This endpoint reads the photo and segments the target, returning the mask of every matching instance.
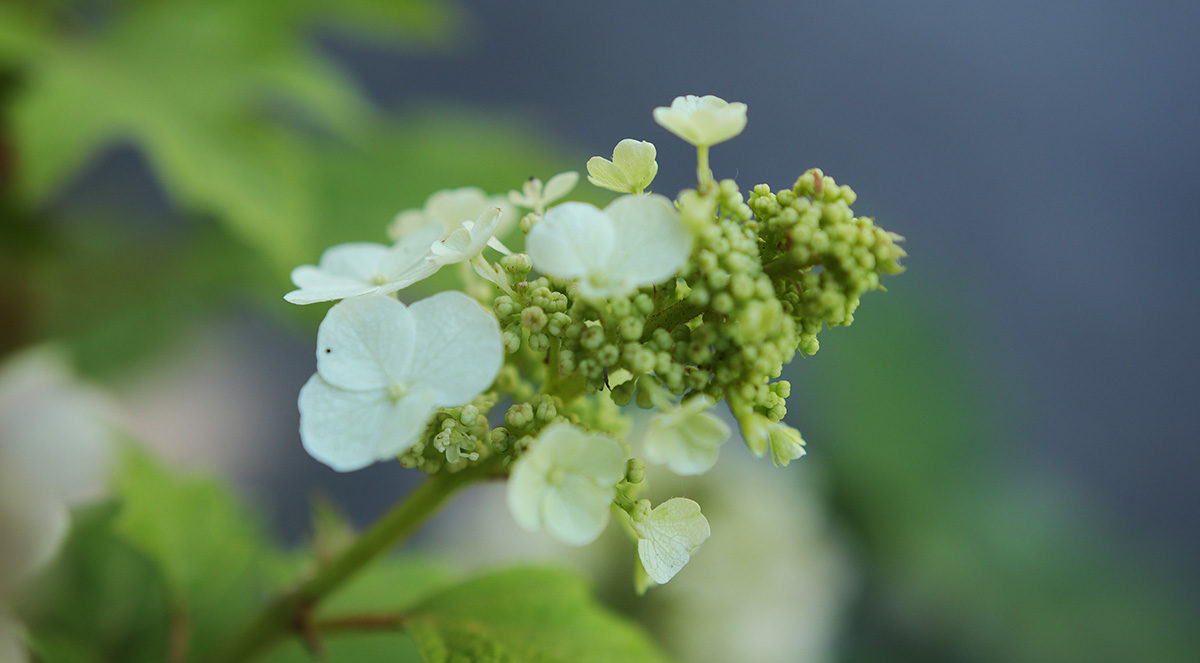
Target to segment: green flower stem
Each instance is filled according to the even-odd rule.
[[[651,339],[654,331],[660,328],[672,329],[704,312],[704,308],[687,300],[683,299],[668,306],[648,316],[644,325],[641,341],[646,342]]]
[[[352,545],[296,588],[274,599],[247,625],[213,661],[223,663],[234,663],[251,660],[256,656],[264,653],[287,636],[296,632],[306,623],[314,606],[375,559],[407,538],[437,510],[449,497],[460,489],[491,474],[496,468],[491,462],[459,472],[431,476],[410,493],[407,497],[379,520]]]
[[[697,173],[698,181],[701,185],[713,181],[713,175],[709,165],[709,145],[699,145],[697,148]]]

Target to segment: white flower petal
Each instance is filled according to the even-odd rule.
[[[676,497],[668,500],[651,511],[643,521],[633,523],[639,536],[638,547],[639,557],[648,575],[658,584],[664,584],[676,575],[690,559],[690,555],[710,536],[711,532],[707,519],[703,516],[697,503],[689,499]]]
[[[412,304],[410,310],[415,321],[416,341],[411,363],[405,373],[407,382],[432,390],[438,406],[447,407],[465,404],[490,386],[503,364],[503,345],[498,323],[495,317],[467,295],[456,291],[447,291]]]
[[[534,532],[541,529],[544,504],[550,489],[546,479],[550,468],[548,454],[538,452],[536,446],[519,458],[513,465],[506,489],[506,497],[509,508],[518,525],[527,531]]]
[[[357,390],[386,389],[403,380],[412,358],[416,328],[412,313],[402,304],[394,299],[379,295],[372,295],[344,300],[332,307],[319,327],[317,342],[317,372],[332,385],[344,389]]]
[[[568,194],[577,184],[579,176],[577,172],[573,171],[567,171],[553,176],[545,185],[541,194],[541,203],[546,206]]]
[[[322,254],[318,267],[321,271],[331,275],[346,277],[369,283],[385,276],[389,247],[377,243],[355,242],[338,245],[330,248]]]
[[[334,275],[322,271],[318,268],[310,265],[304,265],[294,269],[291,274],[291,279],[298,288],[284,295],[284,299],[290,303],[301,305],[348,298],[377,292],[379,287],[347,277]]]
[[[594,206],[584,203],[568,202],[551,209],[533,228],[527,238],[526,248],[537,270],[554,277],[566,279],[575,278],[603,268],[613,251],[614,243],[613,225],[606,215]]]
[[[300,391],[299,401],[301,438],[306,451],[316,459],[337,471],[344,472],[360,469],[377,461],[391,458],[412,446],[432,415],[434,408],[429,393],[414,391],[394,401],[386,390],[348,391],[331,385],[318,375],[313,375]]]
[[[639,287],[659,283],[671,277],[683,266],[691,252],[693,237],[669,199],[657,194],[626,195],[616,199],[603,211],[611,221],[616,241],[605,269],[610,276],[629,280]]]
[[[555,423],[545,429],[539,438],[550,454],[552,464],[570,474],[585,476],[601,485],[614,485],[624,477],[626,460],[625,450],[619,441],[605,434],[588,432],[566,423]]]
[[[713,404],[707,396],[699,396],[668,412],[657,414],[651,419],[645,438],[645,452],[647,460],[656,463],[665,463],[674,473],[682,475],[695,475],[704,473],[716,463],[721,445],[729,439],[731,431],[725,421],[709,412]]]
[[[597,539],[609,520],[609,506],[615,495],[615,487],[601,485],[586,477],[577,475],[567,475],[558,486],[553,486],[544,502],[543,518],[547,531],[561,541],[570,545],[584,545]]]
[[[388,250],[384,260],[384,272],[389,284],[407,279],[415,272],[430,268],[428,260],[431,254],[431,248],[442,236],[442,230],[437,224],[425,224],[404,237]]]

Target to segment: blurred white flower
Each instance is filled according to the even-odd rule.
[[[594,299],[625,295],[640,287],[659,283],[671,277],[684,265],[691,251],[693,238],[669,199],[657,194],[639,194],[619,197],[602,210],[586,203],[568,202],[553,208],[532,228],[527,240],[527,249],[535,268],[545,274],[562,279],[579,279],[579,288],[584,297]]]
[[[655,583],[664,584],[673,578],[688,562],[692,554],[711,534],[710,526],[696,502],[687,498],[675,497],[664,502],[641,517],[633,519],[633,527],[638,537],[637,548],[640,561],[647,574]]]
[[[724,420],[710,412],[713,406],[712,398],[702,395],[688,400],[669,411],[657,414],[651,418],[645,438],[645,451],[647,460],[656,463],[665,463],[670,470],[681,475],[693,475],[702,474],[715,465],[721,445],[730,438],[731,430]]]
[[[22,639],[20,626],[12,615],[7,610],[4,605],[0,602],[0,662],[7,663],[25,663],[29,661]]]
[[[684,140],[698,147],[708,147],[728,140],[738,135],[745,129],[747,108],[744,103],[730,103],[716,96],[708,95],[701,97],[688,95],[676,97],[670,107],[656,107],[652,114],[657,123]]]
[[[510,510],[519,525],[529,531],[546,530],[562,542],[574,545],[584,545],[596,539],[603,530],[609,519],[609,506],[615,495],[615,485],[624,477],[626,454],[620,442],[604,434],[588,432],[567,423],[555,423],[547,427],[535,440],[528,451],[515,462],[507,487],[507,499]]]
[[[111,426],[116,422],[115,409],[103,394],[77,381],[61,356],[50,349],[40,348],[23,352],[0,366],[0,661],[27,661],[20,629],[5,605],[24,583],[53,557],[68,530],[67,501],[94,495],[107,475]]]
[[[611,161],[599,156],[592,157],[587,163],[588,179],[594,185],[621,193],[640,193],[652,182],[658,171],[655,146],[650,142],[631,139],[623,139],[614,148]]]
[[[530,178],[524,184],[521,191],[510,191],[508,195],[509,201],[516,205],[533,211],[538,214],[543,213],[547,207],[570,192],[578,182],[578,173],[574,171],[566,171],[553,176],[544,186],[539,178]]]
[[[429,197],[422,208],[402,211],[394,219],[388,229],[388,236],[397,241],[428,225],[439,225],[443,228],[441,237],[445,237],[460,227],[462,222],[476,219],[491,208],[500,208],[501,213],[495,233],[497,237],[502,237],[515,226],[519,215],[504,195],[489,196],[482,189],[475,187],[461,187],[436,192]]]
[[[284,300],[295,304],[308,304],[374,294],[386,295],[396,292],[428,277],[438,270],[439,265],[431,260],[433,244],[442,238],[441,227],[427,225],[404,237],[391,247],[375,243],[358,242],[335,246],[325,251],[317,266],[304,265],[292,270],[291,279],[298,288],[286,294]]]
[[[437,407],[454,407],[468,402],[490,386],[502,365],[503,353],[499,326],[494,316],[465,294],[450,290],[407,306],[385,295],[347,299],[332,307],[318,330],[317,372],[301,389],[299,400],[301,438],[305,448],[313,457],[340,472],[359,469],[377,461],[394,457],[412,446]]]

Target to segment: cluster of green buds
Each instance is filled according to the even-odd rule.
[[[712,469],[732,429],[715,410],[723,400],[750,450],[783,466],[804,454],[804,440],[784,419],[791,384],[779,377],[796,352],[815,353],[822,328],[851,324],[863,293],[881,288],[880,276],[900,272],[901,238],[852,213],[855,192],[815,169],[803,173],[791,188],[775,191],[761,183],[745,196],[735,180],[715,180],[709,166],[709,148],[739,134],[746,125],[746,105],[690,95],[653,111],[656,122],[697,148],[697,185],[671,198],[648,192],[658,171],[654,144],[622,139],[609,158],[595,157],[586,164],[590,183],[620,194],[605,207],[563,200],[578,184],[574,171],[528,182],[506,196],[491,196],[471,187],[437,192],[419,209],[402,212],[389,229],[395,245],[357,244],[332,247],[317,265],[297,268],[289,302],[341,301],[330,310],[318,335],[318,371],[301,392],[301,434],[306,448],[318,459],[343,472],[397,456],[403,465],[434,474],[484,466],[497,476],[508,476],[508,503],[517,524],[579,546],[596,539],[614,512],[637,544],[639,589],[671,579],[710,532],[696,502],[679,496],[655,506],[642,498],[646,460],[687,476]],[[447,292],[404,306],[393,294],[454,262],[460,264],[464,293]],[[654,411],[639,451],[628,442],[626,405]],[[515,253],[499,240],[519,231],[525,250]]]

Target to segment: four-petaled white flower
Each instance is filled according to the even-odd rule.
[[[436,295],[407,306],[390,297],[376,295],[347,299],[332,307],[318,330],[317,372],[304,386],[299,395],[300,433],[305,449],[315,458],[338,471],[350,471],[398,455],[413,445],[437,407],[463,406],[489,387],[498,373],[504,356],[497,319],[465,294],[451,291]]]
[[[604,434],[588,432],[567,423],[554,423],[547,427],[535,440],[528,451],[515,462],[507,487],[507,502],[517,523],[526,530],[533,531],[544,529],[561,541],[573,545],[584,545],[594,540],[603,530],[609,518],[609,506],[615,495],[615,486],[625,475],[626,452],[620,442]]]
[[[671,471],[681,475],[700,475],[715,465],[721,445],[730,437],[730,427],[719,417],[710,412],[714,402],[707,396],[699,396],[690,399],[671,411],[657,414],[651,419],[645,438],[645,451],[647,460],[657,463],[665,463]]]
[[[317,266],[304,265],[292,270],[291,278],[297,289],[285,294],[285,300],[295,304],[308,304],[365,295],[393,293],[424,279],[436,272],[440,266],[431,259],[431,248],[443,235],[439,226],[427,225],[389,247],[380,244],[363,242],[338,245],[325,251]]]
[[[592,157],[587,163],[588,179],[594,185],[621,193],[640,193],[652,182],[658,171],[655,146],[650,142],[631,139],[623,139],[614,147],[612,161],[599,156]]]
[[[460,227],[463,221],[473,220],[492,208],[499,208],[501,213],[495,235],[502,238],[515,224],[518,218],[516,211],[503,195],[489,196],[482,189],[475,187],[462,187],[435,192],[429,197],[422,208],[402,211],[393,220],[388,229],[390,238],[397,240],[412,234],[426,225],[439,225],[443,228],[441,237],[445,237]]]
[[[664,584],[676,575],[688,562],[692,553],[711,535],[710,525],[695,501],[685,498],[676,497],[670,499],[651,510],[633,516],[633,527],[638,539],[637,546],[639,558],[648,576],[657,584]]]
[[[688,95],[674,98],[670,107],[656,107],[652,114],[657,123],[684,140],[698,147],[707,147],[729,140],[742,132],[747,122],[745,103],[730,103],[710,94],[700,97]]]
[[[626,295],[640,287],[659,283],[671,277],[683,266],[691,252],[693,238],[669,199],[657,194],[638,194],[619,197],[602,210],[586,203],[570,202],[553,207],[529,233],[526,247],[535,268],[545,274],[562,279],[578,278],[580,292],[585,298],[596,299]]]
[[[566,171],[553,176],[544,185],[539,178],[530,178],[524,184],[521,191],[510,191],[508,195],[509,200],[517,206],[532,210],[538,214],[542,214],[550,204],[568,194],[575,186],[578,180],[578,173],[574,171]]]

